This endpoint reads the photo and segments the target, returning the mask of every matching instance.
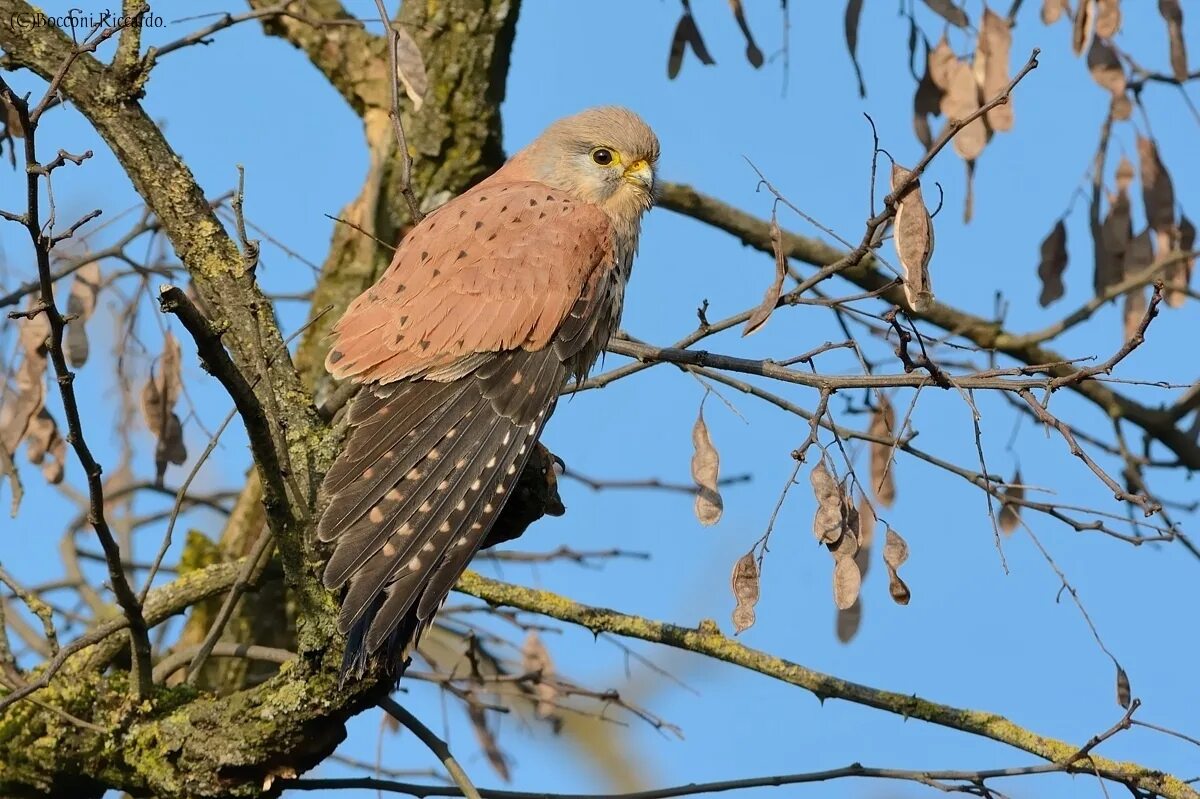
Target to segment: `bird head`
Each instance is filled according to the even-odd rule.
[[[656,164],[659,156],[659,142],[653,131],[636,113],[620,107],[609,106],[589,109],[554,123],[518,157],[537,180],[573,194],[581,200],[600,206],[616,221],[635,222],[654,202]]]

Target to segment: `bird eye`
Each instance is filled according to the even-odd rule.
[[[609,166],[614,162],[615,158],[612,151],[603,147],[599,147],[591,150],[591,159],[597,164],[603,166]]]

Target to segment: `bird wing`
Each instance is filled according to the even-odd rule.
[[[364,674],[373,655],[382,649],[385,667],[399,674],[409,646],[421,632],[487,535],[517,481],[568,374],[577,368],[580,353],[594,337],[613,264],[608,223],[602,211],[536,183],[482,187],[449,203],[412,230],[379,283],[354,302],[337,326],[329,363],[334,374],[368,383],[350,405],[348,442],[322,484],[329,501],[317,526],[320,539],[335,542],[323,579],[328,589],[347,587],[338,621],[339,631],[350,634],[342,673]]]
[[[358,297],[333,329],[335,340],[325,363],[334,378],[387,383],[414,376],[450,381],[483,360],[467,356],[520,348],[534,350],[544,348],[571,311],[582,290],[593,286],[602,255],[611,251],[611,226],[602,210],[535,181],[482,185],[428,215],[402,242],[390,266],[373,287]]]

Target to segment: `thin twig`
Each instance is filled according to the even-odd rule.
[[[256,582],[269,561],[274,541],[273,533],[268,525],[264,525],[263,529],[238,574],[203,641],[194,654],[188,667],[187,684],[196,685],[205,661],[212,652],[218,641],[239,600],[248,588]]]
[[[399,106],[400,88],[398,60],[399,32],[389,17],[383,0],[374,0],[380,19],[387,33],[390,76],[391,102],[389,112],[396,138],[401,167],[400,174],[400,190],[407,203],[414,224],[419,223],[424,217],[412,187],[412,160],[402,119]]]
[[[397,721],[416,735],[428,749],[438,757],[457,786],[462,795],[468,799],[481,799],[480,794],[456,760],[446,744],[409,711],[390,698],[385,698],[380,701],[380,707]]]

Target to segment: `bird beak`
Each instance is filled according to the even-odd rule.
[[[624,171],[624,176],[625,180],[640,187],[648,193],[653,194],[654,184],[654,171],[648,162],[643,159],[639,159],[628,166]]]

